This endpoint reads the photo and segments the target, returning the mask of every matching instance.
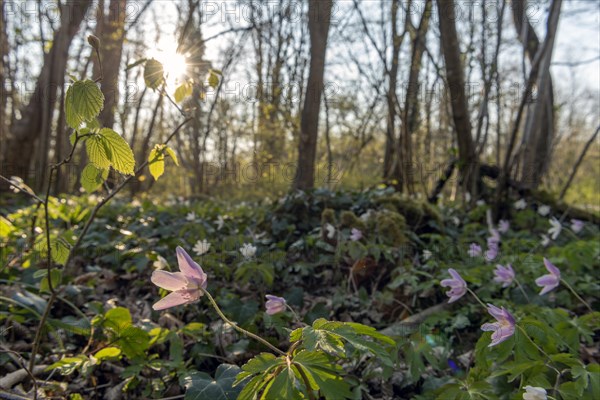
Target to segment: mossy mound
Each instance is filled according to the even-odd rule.
[[[435,206],[425,201],[421,201],[413,199],[398,193],[394,193],[374,199],[375,203],[388,210],[393,211],[401,215],[405,218],[407,224],[413,228],[424,225],[428,220],[434,220],[441,225],[443,220],[441,215]]]

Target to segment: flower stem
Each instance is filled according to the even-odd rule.
[[[292,314],[295,320],[301,325],[307,326],[306,325],[304,322],[303,323],[299,316],[293,309],[290,305],[286,303],[286,307]]]
[[[570,286],[566,280],[562,279],[561,280],[561,281],[571,292],[577,299],[587,307],[590,312],[593,312],[593,310],[589,304]]]
[[[537,350],[541,353],[548,359],[549,363],[553,363],[551,358],[550,357],[539,345],[534,342],[532,338],[528,335],[524,328],[519,325],[515,324],[515,325],[526,338],[535,346]],[[555,370],[558,374],[561,374],[559,370],[553,366],[550,367]]]
[[[529,304],[530,302],[530,300],[519,281],[518,282],[517,278],[514,278],[514,280],[516,283],[518,287],[526,299]]]
[[[214,299],[206,289],[200,288],[200,289],[207,297],[215,310],[220,317],[222,319],[236,330],[241,333],[260,342],[268,347],[275,352],[283,356],[288,355],[261,337],[246,330],[240,327],[235,323],[228,319],[223,313]]]
[[[479,303],[479,304],[487,310],[488,307],[484,304],[481,300],[471,289],[467,288],[467,290]]]

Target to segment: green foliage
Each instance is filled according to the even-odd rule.
[[[240,370],[238,366],[227,364],[222,364],[217,367],[214,378],[203,372],[193,372],[182,379],[182,383],[186,390],[184,400],[232,400],[237,399],[242,389],[238,386],[233,388],[233,384]]]
[[[101,128],[99,132],[90,134],[86,139],[86,148],[88,156],[91,162],[97,170],[107,170],[111,166],[118,172],[128,175],[134,175],[135,160],[133,152],[126,141],[116,132],[108,128]],[[85,184],[88,188],[92,188],[105,174],[104,172],[97,173],[94,178],[94,172],[91,168],[88,170],[90,177],[85,178]],[[82,176],[82,185],[84,181]]]
[[[78,129],[83,123],[91,120],[98,116],[104,105],[104,96],[96,83],[90,80],[83,80],[81,81],[76,81],[68,88],[65,98],[65,114],[67,125],[74,129]]]
[[[146,60],[144,74],[145,85],[152,89],[158,89],[164,81],[164,72],[163,65],[158,61],[154,59]]]
[[[186,98],[192,95],[193,91],[193,82],[187,80],[177,87],[174,93],[174,98],[177,103],[181,102]]]
[[[88,163],[81,173],[80,181],[82,186],[86,192],[91,193],[97,190],[105,182],[108,177],[108,169],[98,168],[94,163]]]
[[[177,157],[174,151],[169,147],[165,145],[157,144],[151,151],[148,158],[149,165],[149,169],[151,174],[156,181],[164,172],[165,162],[165,152],[169,155],[176,165],[178,166],[179,164]]]

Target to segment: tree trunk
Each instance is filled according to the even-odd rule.
[[[110,0],[109,11],[108,17],[103,18],[101,23],[103,26],[99,37],[101,41],[100,56],[102,61],[103,77],[101,84],[101,89],[104,95],[105,99],[104,107],[98,118],[101,125],[112,129],[114,125],[116,109],[118,103],[119,91],[119,73],[122,55],[123,43],[125,35],[124,23],[125,25],[126,6],[127,0]]]
[[[421,68],[422,56],[425,50],[426,38],[431,14],[432,0],[426,0],[425,7],[418,28],[412,36],[412,54],[408,81],[403,112],[403,127],[398,145],[400,157],[405,163],[402,169],[399,173],[404,186],[408,193],[413,193],[414,189],[412,183],[413,178],[412,163],[412,136],[418,127],[419,99],[419,84],[418,80]]]
[[[440,30],[440,40],[445,62],[446,74],[450,96],[452,113],[458,146],[459,160],[459,168],[461,175],[463,188],[471,193],[476,199],[477,161],[472,137],[470,117],[465,90],[465,86],[460,49],[455,23],[455,12],[454,1],[447,1],[437,0]]]
[[[308,81],[301,118],[301,132],[298,145],[298,158],[297,169],[293,184],[293,189],[308,190],[314,188],[314,181],[316,149],[318,134],[319,112],[324,79],[325,59],[333,0],[309,0],[309,9],[308,24],[310,36],[311,48],[310,52],[311,56]]]
[[[551,150],[554,133],[554,100],[552,80],[550,70],[554,42],[562,0],[554,0],[551,6],[547,24],[545,54],[540,62],[536,86],[538,91],[535,103],[528,113],[520,152],[522,156],[520,160],[521,172],[519,180],[523,186],[529,189],[534,189],[539,185],[551,159]],[[531,64],[540,48],[540,42],[525,13],[526,5],[526,0],[515,0],[512,7],[515,26],[520,40],[523,45],[528,58]]]
[[[399,6],[399,0],[392,0],[391,7],[391,25],[392,47],[392,55],[391,66],[388,77],[388,88],[386,96],[388,113],[387,112],[386,131],[386,143],[384,153],[384,168],[383,175],[384,179],[392,177],[398,180],[397,187],[403,188],[402,177],[393,172],[401,169],[405,160],[401,157],[401,153],[393,151],[396,141],[396,132],[395,128],[396,120],[396,102],[396,90],[399,66],[399,58],[401,43],[402,42],[397,32],[397,21]],[[394,162],[394,153],[396,158],[396,162]]]
[[[6,146],[4,157],[3,174],[21,176],[35,188],[39,189],[44,181],[36,174],[43,171],[34,171],[34,175],[30,173],[36,143],[38,148],[50,133],[51,121],[56,101],[57,88],[64,86],[64,79],[70,44],[75,36],[92,0],[82,0],[75,2],[69,2],[61,6],[61,22],[60,27],[53,36],[53,45],[49,52],[45,54],[41,71],[38,77],[34,91],[27,106],[21,112],[22,116],[20,120],[16,120]],[[45,170],[46,165],[39,166]]]

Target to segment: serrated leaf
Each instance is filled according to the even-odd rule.
[[[144,79],[147,86],[152,89],[156,89],[163,83],[164,79],[164,71],[162,63],[154,59],[151,59],[146,62],[144,73]]]
[[[104,169],[108,170],[111,164],[104,141],[103,137],[96,135],[94,135],[89,137],[86,141],[86,149],[90,162],[94,164],[98,169]]]
[[[186,387],[185,400],[233,400],[237,398],[243,388],[233,387],[233,383],[240,370],[238,366],[227,364],[220,364],[216,370],[214,379],[209,375],[203,372],[193,372],[183,379],[184,386]]]
[[[118,133],[111,129],[107,128],[102,128],[98,134],[104,139],[105,146],[110,150],[110,154],[108,154],[109,159],[113,168],[119,172],[129,175],[134,175],[135,161],[134,155],[129,145]]]
[[[106,348],[99,350],[94,356],[97,360],[101,361],[107,359],[113,359],[118,357],[121,355],[121,351],[122,350],[117,347],[106,347]]]
[[[82,123],[90,120],[98,116],[104,105],[104,96],[96,83],[90,80],[75,81],[69,88],[65,97],[65,114],[67,125],[76,130]]]
[[[174,98],[177,103],[181,102],[186,98],[192,95],[193,91],[193,87],[191,83],[188,81],[186,81],[177,87],[174,93]]]
[[[51,256],[54,262],[63,266],[66,262],[70,251],[69,246],[65,241],[60,238],[55,239],[50,242],[51,249]]]
[[[83,187],[86,192],[91,193],[98,189],[107,178],[108,176],[108,169],[103,169],[97,168],[94,164],[90,163],[84,169],[81,174],[80,181]]]
[[[154,149],[152,149],[150,153],[148,159],[149,165],[149,170],[154,179],[158,180],[160,176],[162,176],[165,168],[164,155],[161,150],[158,144]]]

